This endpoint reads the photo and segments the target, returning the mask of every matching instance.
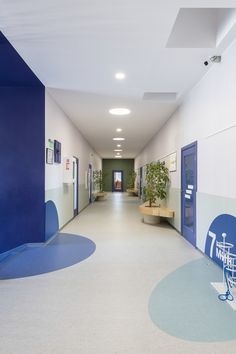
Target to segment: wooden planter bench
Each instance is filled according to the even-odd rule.
[[[134,196],[138,195],[138,189],[132,188],[128,189],[125,191],[130,195]]]
[[[174,216],[174,211],[168,208],[163,207],[159,207],[156,205],[155,204],[151,207],[147,206],[149,205],[149,202],[145,202],[145,203],[139,206],[139,210],[144,216],[144,222],[147,223],[152,224],[156,224],[160,222],[160,218],[162,217],[169,218],[173,218]]]
[[[104,199],[104,197],[108,194],[105,192],[99,192],[95,193],[94,197],[95,195],[95,200],[99,201],[100,200]]]

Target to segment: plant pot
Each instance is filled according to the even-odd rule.
[[[96,200],[99,201],[104,200],[104,199],[107,194],[106,192],[97,192],[95,195]]]
[[[151,225],[155,225],[160,223],[160,217],[158,216],[148,215],[144,215],[143,219],[144,223],[146,223]]]

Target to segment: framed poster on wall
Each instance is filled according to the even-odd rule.
[[[52,149],[48,148],[46,150],[46,163],[49,164],[53,164],[54,151]]]
[[[85,174],[85,188],[87,191],[88,187],[88,172],[86,169]]]
[[[169,160],[169,171],[171,172],[175,172],[177,169],[177,154],[175,151],[174,153],[170,155]]]
[[[55,140],[54,141],[54,162],[57,163],[61,163],[61,143],[59,141]]]

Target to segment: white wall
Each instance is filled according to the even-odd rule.
[[[181,166],[180,155],[182,147],[197,140],[198,142],[198,194],[202,194],[200,199],[202,203],[212,196],[222,197],[226,199],[229,210],[224,206],[222,213],[232,211],[232,206],[236,201],[236,190],[235,186],[236,166],[236,69],[235,61],[236,55],[236,40],[227,50],[223,55],[221,64],[213,64],[209,71],[204,77],[191,91],[182,104],[168,121],[141,153],[135,158],[135,167],[136,169],[152,161],[160,159],[177,150],[177,171],[170,173],[171,179],[170,195],[173,189],[178,190],[179,200],[175,208],[180,208],[180,184]],[[219,212],[219,208],[214,212],[209,213],[204,207],[204,214],[201,215],[201,209],[198,204],[198,219],[197,244],[200,249],[204,250],[205,237],[206,229],[212,221],[212,215],[216,216]],[[180,230],[180,209],[178,209],[173,225]],[[205,228],[202,227],[203,223]]]
[[[93,170],[97,169],[101,169],[101,159],[94,151],[90,145],[71,121],[60,108],[49,94],[46,91],[46,100],[45,104],[46,110],[45,117],[45,143],[48,148],[48,139],[57,140],[61,143],[61,148],[62,164],[46,164],[45,169],[45,200],[53,200],[56,205],[58,211],[60,227],[61,227],[73,217],[73,196],[72,185],[67,185],[63,184],[63,157],[69,157],[76,156],[79,160],[79,209],[80,211],[89,204],[88,190],[85,185],[85,174],[88,169],[88,165],[92,163]]]

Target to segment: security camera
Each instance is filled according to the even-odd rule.
[[[209,65],[209,62],[214,63],[221,63],[221,56],[218,56],[216,55],[209,58],[209,60],[205,61],[204,60],[204,65],[207,66]]]
[[[211,62],[216,63],[220,63],[221,61],[221,56],[215,56],[217,55],[213,56],[210,58],[210,60]]]

